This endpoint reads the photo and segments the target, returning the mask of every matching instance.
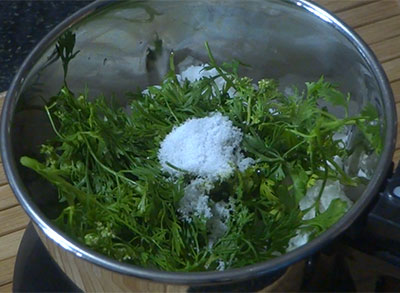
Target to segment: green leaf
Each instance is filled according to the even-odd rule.
[[[60,208],[53,212],[56,225],[76,240],[107,256],[141,266],[169,271],[193,271],[216,270],[221,262],[228,268],[237,268],[273,258],[277,252],[285,253],[289,241],[297,232],[299,228],[312,230],[314,234],[322,233],[338,220],[346,211],[343,201],[334,200],[326,211],[310,221],[303,221],[299,203],[308,189],[319,179],[339,180],[342,184],[355,185],[359,182],[349,176],[334,160],[335,156],[345,159],[350,153],[331,137],[345,127],[358,127],[370,143],[371,150],[379,151],[381,147],[376,110],[368,106],[357,116],[340,119],[317,106],[320,101],[347,108],[349,98],[340,93],[337,88],[322,79],[307,84],[307,94],[295,90],[289,97],[281,93],[276,81],[267,78],[257,81],[238,75],[240,62],[236,61],[219,66],[206,43],[210,66],[204,69],[217,70],[217,76],[190,82],[179,82],[176,75],[173,53],[170,57],[170,70],[160,85],[148,87],[148,94],[139,90],[127,95],[130,99],[130,113],[116,103],[117,97],[91,97],[87,90],[76,96],[65,84],[46,106],[45,110],[55,135],[40,148],[43,162],[27,157],[21,157],[21,164],[34,170],[58,189]],[[214,188],[203,193],[209,197],[205,204],[215,213],[219,204],[228,206],[230,217],[217,218],[193,217],[191,222],[183,218],[180,207],[186,188],[197,176],[184,170],[178,179],[161,170],[158,154],[161,143],[174,127],[189,119],[205,117],[216,110],[226,117],[244,134],[240,146],[233,151],[237,159],[244,157],[254,159],[252,165],[242,172],[232,161],[233,173],[219,181],[209,183]],[[57,47],[67,77],[68,63],[74,56],[75,35],[69,32],[60,38]],[[162,52],[162,40],[158,38],[148,57],[157,58]],[[216,78],[222,78],[227,82],[222,90],[218,88]],[[227,94],[230,88],[235,93],[232,98]],[[217,238],[212,232],[222,230]]]
[[[346,98],[344,94],[337,90],[337,88],[330,83],[326,82],[325,82],[323,77],[322,77],[316,82],[314,82],[306,83],[307,91],[308,96],[312,97],[321,98],[335,106],[341,106],[346,108],[348,103]]]
[[[276,190],[276,194],[280,201],[286,208],[287,210],[291,210],[296,209],[297,206],[296,199],[290,191],[288,186],[287,185],[283,183],[282,185],[282,183],[278,185]]]
[[[328,208],[325,212],[321,213],[314,218],[309,220],[303,220],[303,228],[314,228],[317,235],[321,233],[326,230],[338,221],[346,212],[348,208],[347,203],[339,199],[333,199]]]
[[[65,195],[69,205],[75,205],[75,198],[77,197],[80,202],[86,203],[86,199],[90,197],[89,196],[68,182],[60,176],[58,170],[50,169],[52,168],[47,168],[36,160],[25,156],[20,158],[20,163],[24,166],[32,169],[45,178],[57,187],[65,191],[64,195]]]
[[[261,183],[260,186],[260,195],[265,197],[266,198],[270,201],[279,201],[279,200],[274,194],[273,188],[274,184],[274,181],[267,179],[267,180]]]
[[[382,152],[383,146],[382,129],[377,110],[371,103],[368,103],[362,110],[360,115],[360,119],[357,121],[357,125],[362,132],[372,148],[378,155]]]
[[[293,190],[295,198],[297,203],[299,203],[306,193],[307,189],[307,184],[309,180],[308,176],[306,172],[300,164],[295,164],[297,165],[291,166],[289,168],[289,172],[291,179],[293,183]]]
[[[372,104],[373,103],[367,103],[367,104],[361,111],[360,115],[366,119],[370,121],[373,121],[379,118],[379,117],[378,113],[376,109]]]

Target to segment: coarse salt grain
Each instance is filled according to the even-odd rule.
[[[229,203],[222,201],[215,203],[212,208],[211,213],[212,211],[212,216],[207,223],[208,230],[210,231],[209,235],[209,239],[208,246],[210,250],[212,247],[219,238],[223,236],[228,229],[227,223],[230,217],[230,212],[234,211],[234,200],[230,196]]]
[[[212,216],[211,209],[209,206],[209,196],[206,194],[214,187],[206,180],[201,178],[197,178],[199,179],[192,180],[190,184],[184,188],[184,195],[180,201],[179,205],[180,207],[177,211],[181,213],[183,219],[190,223],[193,216],[198,217],[202,217],[205,219],[210,219]]]
[[[213,182],[227,178],[232,174],[235,165],[241,173],[255,163],[254,159],[244,157],[239,148],[242,137],[242,133],[239,128],[233,126],[231,121],[218,112],[214,112],[207,117],[189,119],[179,126],[174,128],[161,144],[158,156],[162,169],[174,177],[182,175],[182,169],[197,177],[184,189],[184,195],[180,202],[178,211],[184,220],[190,223],[193,217],[200,217],[206,221],[209,232],[209,242],[207,246],[211,249],[214,244],[228,229],[227,223],[230,213],[235,208],[231,198],[228,203],[221,201],[217,203],[213,202],[208,195],[213,186]],[[203,78],[215,77],[219,74],[216,69],[206,70],[207,64],[197,66],[190,66],[180,74],[177,74],[177,79],[181,83],[185,80],[194,82]],[[213,80],[220,91],[224,89],[226,82],[222,77],[218,77]],[[225,270],[225,263],[220,262],[217,270]],[[234,96],[235,92],[232,88],[227,91],[230,97]],[[147,90],[142,94],[150,94]]]
[[[169,164],[177,168],[188,172],[199,177],[208,178],[211,182],[228,177],[232,174],[234,165],[240,165],[241,169],[249,166],[252,161],[237,155],[242,137],[242,133],[239,128],[233,126],[231,121],[220,113],[216,112],[207,117],[191,119],[188,120],[178,127],[176,127],[169,133],[161,144],[158,156],[160,162],[163,170],[174,176],[180,176],[182,172],[168,165]],[[238,162],[238,156],[241,160]]]
[[[207,226],[209,233],[209,237],[208,248],[211,249],[214,244],[228,229],[227,224],[231,213],[234,209],[234,202],[233,198],[229,198],[229,203],[222,201],[215,203],[207,195],[214,186],[208,181],[202,178],[197,178],[190,183],[184,190],[184,195],[180,201],[178,211],[186,222],[191,223],[193,217],[200,217],[207,222]]]

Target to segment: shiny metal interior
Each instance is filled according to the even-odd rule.
[[[395,137],[396,120],[392,95],[383,71],[373,55],[360,39],[344,25],[325,11],[307,1],[281,0],[262,0],[234,1],[220,0],[184,1],[150,0],[113,3],[96,3],[71,18],[54,31],[40,44],[22,67],[8,94],[2,121],[2,155],[7,157],[5,163],[6,171],[17,197],[37,225],[48,237],[76,255],[111,270],[161,282],[182,283],[193,283],[228,282],[274,271],[302,258],[296,251],[306,256],[346,228],[359,214],[361,209],[370,201],[382,178],[379,172],[383,172],[391,159]],[[70,64],[67,81],[73,92],[78,93],[87,87],[93,98],[102,93],[107,97],[114,95],[122,105],[126,102],[124,93],[141,89],[149,85],[158,84],[168,68],[169,56],[173,51],[176,63],[192,64],[208,61],[204,43],[208,42],[216,59],[220,62],[237,59],[252,67],[242,68],[241,73],[256,79],[267,77],[277,79],[283,90],[293,85],[304,88],[304,82],[316,80],[322,75],[339,86],[341,90],[351,94],[351,114],[358,113],[366,103],[371,102],[379,112],[385,146],[381,158],[371,158],[370,167],[374,171],[370,185],[353,192],[353,199],[361,198],[340,223],[310,244],[276,260],[250,268],[219,273],[165,275],[127,265],[122,265],[89,251],[62,234],[47,220],[57,214],[57,198],[54,189],[18,163],[21,155],[37,155],[40,144],[53,135],[42,107],[46,101],[60,89],[63,81],[63,73],[60,61],[54,59],[53,51],[57,37],[71,24],[77,40],[76,49],[81,51]],[[149,59],[149,51],[154,50],[156,41],[162,41],[162,51],[156,54],[156,58]]]
[[[352,95],[351,114],[358,113],[367,102],[372,102],[383,116],[383,103],[377,82],[357,47],[348,42],[347,37],[333,27],[330,21],[323,22],[299,4],[285,3],[277,1],[188,1],[183,6],[181,1],[147,1],[113,5],[73,26],[77,40],[76,49],[81,52],[71,61],[67,79],[68,84],[75,93],[81,92],[87,87],[93,98],[103,93],[107,98],[115,95],[123,106],[126,92],[142,89],[149,85],[159,84],[169,68],[169,55],[174,52],[176,64],[206,63],[208,59],[204,43],[208,42],[216,59],[222,62],[237,59],[251,67],[242,67],[242,74],[250,76],[256,80],[265,77],[278,79],[283,90],[296,86],[304,90],[304,82],[317,80],[321,75],[339,85],[342,92],[348,92]],[[17,160],[21,155],[38,151],[38,147],[52,132],[42,109],[44,101],[57,93],[63,83],[63,72],[60,60],[54,61],[54,44],[44,52],[43,56],[35,65],[26,81],[18,104],[20,111],[15,118],[15,132],[27,134],[15,136],[14,148]],[[156,54],[156,58],[149,58],[149,51],[154,50],[156,41],[162,41],[162,51]],[[32,195],[38,195],[36,187],[43,191],[44,186],[30,185]],[[39,205],[47,204],[47,198],[39,197],[35,200]],[[33,139],[26,141],[25,136],[33,134]],[[371,170],[375,169],[376,159],[370,165]],[[357,173],[357,164],[353,164],[353,173]],[[352,194],[354,200],[362,194],[358,191],[356,196]]]

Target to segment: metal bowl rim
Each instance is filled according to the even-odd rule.
[[[336,238],[348,228],[368,206],[374,198],[390,167],[395,146],[396,139],[397,119],[392,91],[386,76],[376,57],[364,42],[355,32],[336,17],[316,4],[306,0],[280,0],[286,3],[302,7],[322,21],[328,23],[345,36],[352,45],[356,47],[374,74],[385,101],[384,105],[386,116],[386,134],[384,148],[377,169],[382,171],[376,172],[362,195],[349,212],[327,231],[307,244],[283,255],[271,260],[240,268],[219,272],[170,272],[148,269],[116,261],[91,250],[73,240],[48,221],[43,214],[30,198],[16,167],[11,144],[10,126],[14,113],[16,103],[25,78],[33,66],[53,42],[66,30],[88,16],[115,2],[111,1],[100,1],[92,3],[76,12],[58,25],[41,40],[25,60],[14,78],[4,101],[0,125],[0,138],[1,154],[6,175],[12,189],[21,205],[32,220],[51,240],[76,256],[109,270],[123,274],[163,283],[194,285],[217,284],[247,280],[264,274],[278,272],[292,264],[312,254]]]

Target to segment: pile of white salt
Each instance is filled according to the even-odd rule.
[[[229,118],[218,112],[213,112],[206,117],[189,119],[173,129],[165,138],[161,144],[158,156],[163,170],[167,172],[173,177],[181,176],[186,172],[195,177],[185,189],[178,211],[184,220],[191,222],[193,217],[201,217],[206,220],[209,231],[209,249],[226,231],[230,212],[234,210],[234,199],[229,197],[229,202],[220,201],[216,203],[210,199],[209,193],[217,182],[230,177],[235,167],[242,172],[254,163],[253,159],[244,157],[240,149],[240,145],[243,135],[240,129],[233,126]],[[322,195],[322,213],[334,198],[339,198],[346,201],[350,207],[352,203],[344,194],[338,182],[328,182]],[[205,77],[214,77],[219,73],[215,70],[205,71],[206,64],[200,66],[190,66],[177,77],[180,82],[186,80],[193,82]],[[314,188],[310,188],[300,204],[300,209],[305,210],[314,204],[316,200],[316,190],[319,190],[319,183]],[[307,243],[309,234],[299,232],[298,235],[292,238],[289,243],[288,251]],[[222,77],[218,77],[214,80],[221,91],[225,85],[225,82]],[[315,210],[311,209],[304,217],[308,219],[315,217]],[[234,97],[234,90],[228,92],[230,96]],[[225,264],[221,264],[220,269],[223,270]]]

